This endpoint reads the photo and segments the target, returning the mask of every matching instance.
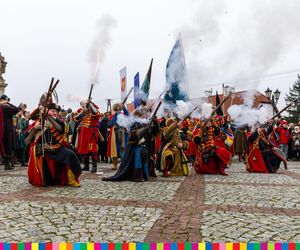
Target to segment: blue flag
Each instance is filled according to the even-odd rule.
[[[175,104],[177,100],[189,101],[189,95],[187,78],[187,74],[185,61],[182,43],[180,33],[179,35],[169,57],[166,68],[166,93],[164,97],[165,101]]]
[[[137,108],[139,105],[140,100],[138,99],[140,99],[139,94],[139,84],[140,86],[139,77],[139,72],[137,72],[137,73],[134,77],[134,108]]]

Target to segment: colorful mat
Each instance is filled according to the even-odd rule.
[[[0,243],[0,250],[300,250],[300,243],[233,243],[194,243],[186,242],[184,243]]]

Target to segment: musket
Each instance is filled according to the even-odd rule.
[[[215,107],[210,116],[213,116],[217,111],[229,98],[229,96],[230,98],[232,94],[230,91],[229,95],[224,98],[223,99],[221,103],[217,106]]]
[[[196,111],[199,107],[199,106],[198,104],[195,108],[194,106],[194,109],[186,115],[182,121],[182,122],[189,118],[190,118],[190,117],[194,111]]]
[[[122,101],[121,105],[124,105],[125,104],[127,100],[134,88],[132,87],[129,91],[127,95],[123,101]]]
[[[42,155],[44,158],[44,135],[43,137],[44,130],[45,120],[49,110],[48,110],[47,106],[49,102],[51,96],[57,86],[59,82],[57,79],[53,86],[54,78],[52,78],[51,81],[46,98],[44,103],[43,104],[44,109],[40,116],[41,122],[42,140]]]
[[[93,91],[94,83],[92,83],[90,89],[89,96],[88,97],[88,101],[92,100],[91,99],[92,91]]]
[[[298,98],[294,98],[290,103],[281,110],[278,112],[271,118],[268,120],[272,120],[274,119],[286,110],[293,105],[293,103],[300,101],[300,99]],[[265,122],[261,127],[264,127],[268,126],[269,122],[269,121]]]
[[[229,98],[232,94],[231,91],[228,96],[225,97],[219,105],[214,108],[209,117],[212,117],[217,111]],[[203,124],[200,128],[201,129],[203,129],[206,125],[206,124],[208,121],[208,119],[206,119]],[[197,125],[200,123],[198,122],[195,126],[194,130],[193,131],[194,133],[197,128]]]
[[[159,100],[161,96],[165,93],[166,90],[163,90],[160,94],[156,100]],[[153,107],[156,101],[155,101],[150,105],[149,109],[151,110]]]
[[[42,105],[44,107],[44,111],[41,115],[40,113],[40,119],[42,127],[44,127],[45,118],[48,112],[47,108],[46,108],[49,101],[51,97],[51,95],[57,86],[57,85],[59,82],[59,80],[57,80],[54,84],[54,78],[52,78],[50,83],[46,97]],[[36,129],[34,128],[32,128],[29,133],[27,137],[25,139],[25,144],[29,144],[33,138],[36,132]]]
[[[47,94],[47,95],[42,106],[45,108],[44,111],[44,113],[42,113],[42,118],[45,118],[46,117],[48,113],[48,109],[46,108],[52,95],[52,94],[55,90],[60,80],[56,80],[56,81],[53,86],[54,78],[52,78],[51,81]],[[42,125],[44,125],[44,119],[42,119]]]
[[[157,106],[153,114],[152,113],[152,117],[155,117],[162,103],[162,101],[160,101]]]
[[[197,105],[197,106],[193,108],[193,110],[186,115],[177,125],[177,126],[174,127],[170,132],[170,133],[174,131],[173,130],[177,129],[186,119],[190,118],[190,117],[194,111],[196,111],[199,107],[199,105]]]

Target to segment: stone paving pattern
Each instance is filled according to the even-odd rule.
[[[39,188],[31,186],[27,181],[27,168],[17,167],[11,171],[4,171],[0,165],[0,241],[66,241],[70,242],[79,241],[150,241],[296,241],[300,241],[300,162],[289,162],[288,170],[280,169],[277,174],[252,174],[245,171],[244,165],[234,161],[228,170],[229,176],[209,175],[198,175],[193,172],[189,177],[176,177],[164,178],[158,173],[159,177],[143,183],[125,182],[102,182],[101,177],[113,175],[110,164],[99,163],[97,175],[85,171],[81,178],[82,188],[62,187],[45,187]]]

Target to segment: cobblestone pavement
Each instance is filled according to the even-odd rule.
[[[148,182],[139,183],[131,182],[102,182],[101,177],[112,175],[111,165],[104,163],[98,164],[98,171],[95,175],[85,171],[81,178],[82,187],[78,188],[66,187],[45,187],[39,188],[31,186],[27,180],[27,168],[17,167],[11,171],[5,171],[0,165],[0,241],[66,241],[70,242],[79,241],[161,241],[300,241],[300,162],[289,162],[288,170],[280,169],[277,174],[251,174],[245,171],[244,165],[234,161],[227,171],[230,176],[210,175],[198,175],[193,172],[189,177],[177,177],[163,178],[159,174],[158,178],[153,178]]]

